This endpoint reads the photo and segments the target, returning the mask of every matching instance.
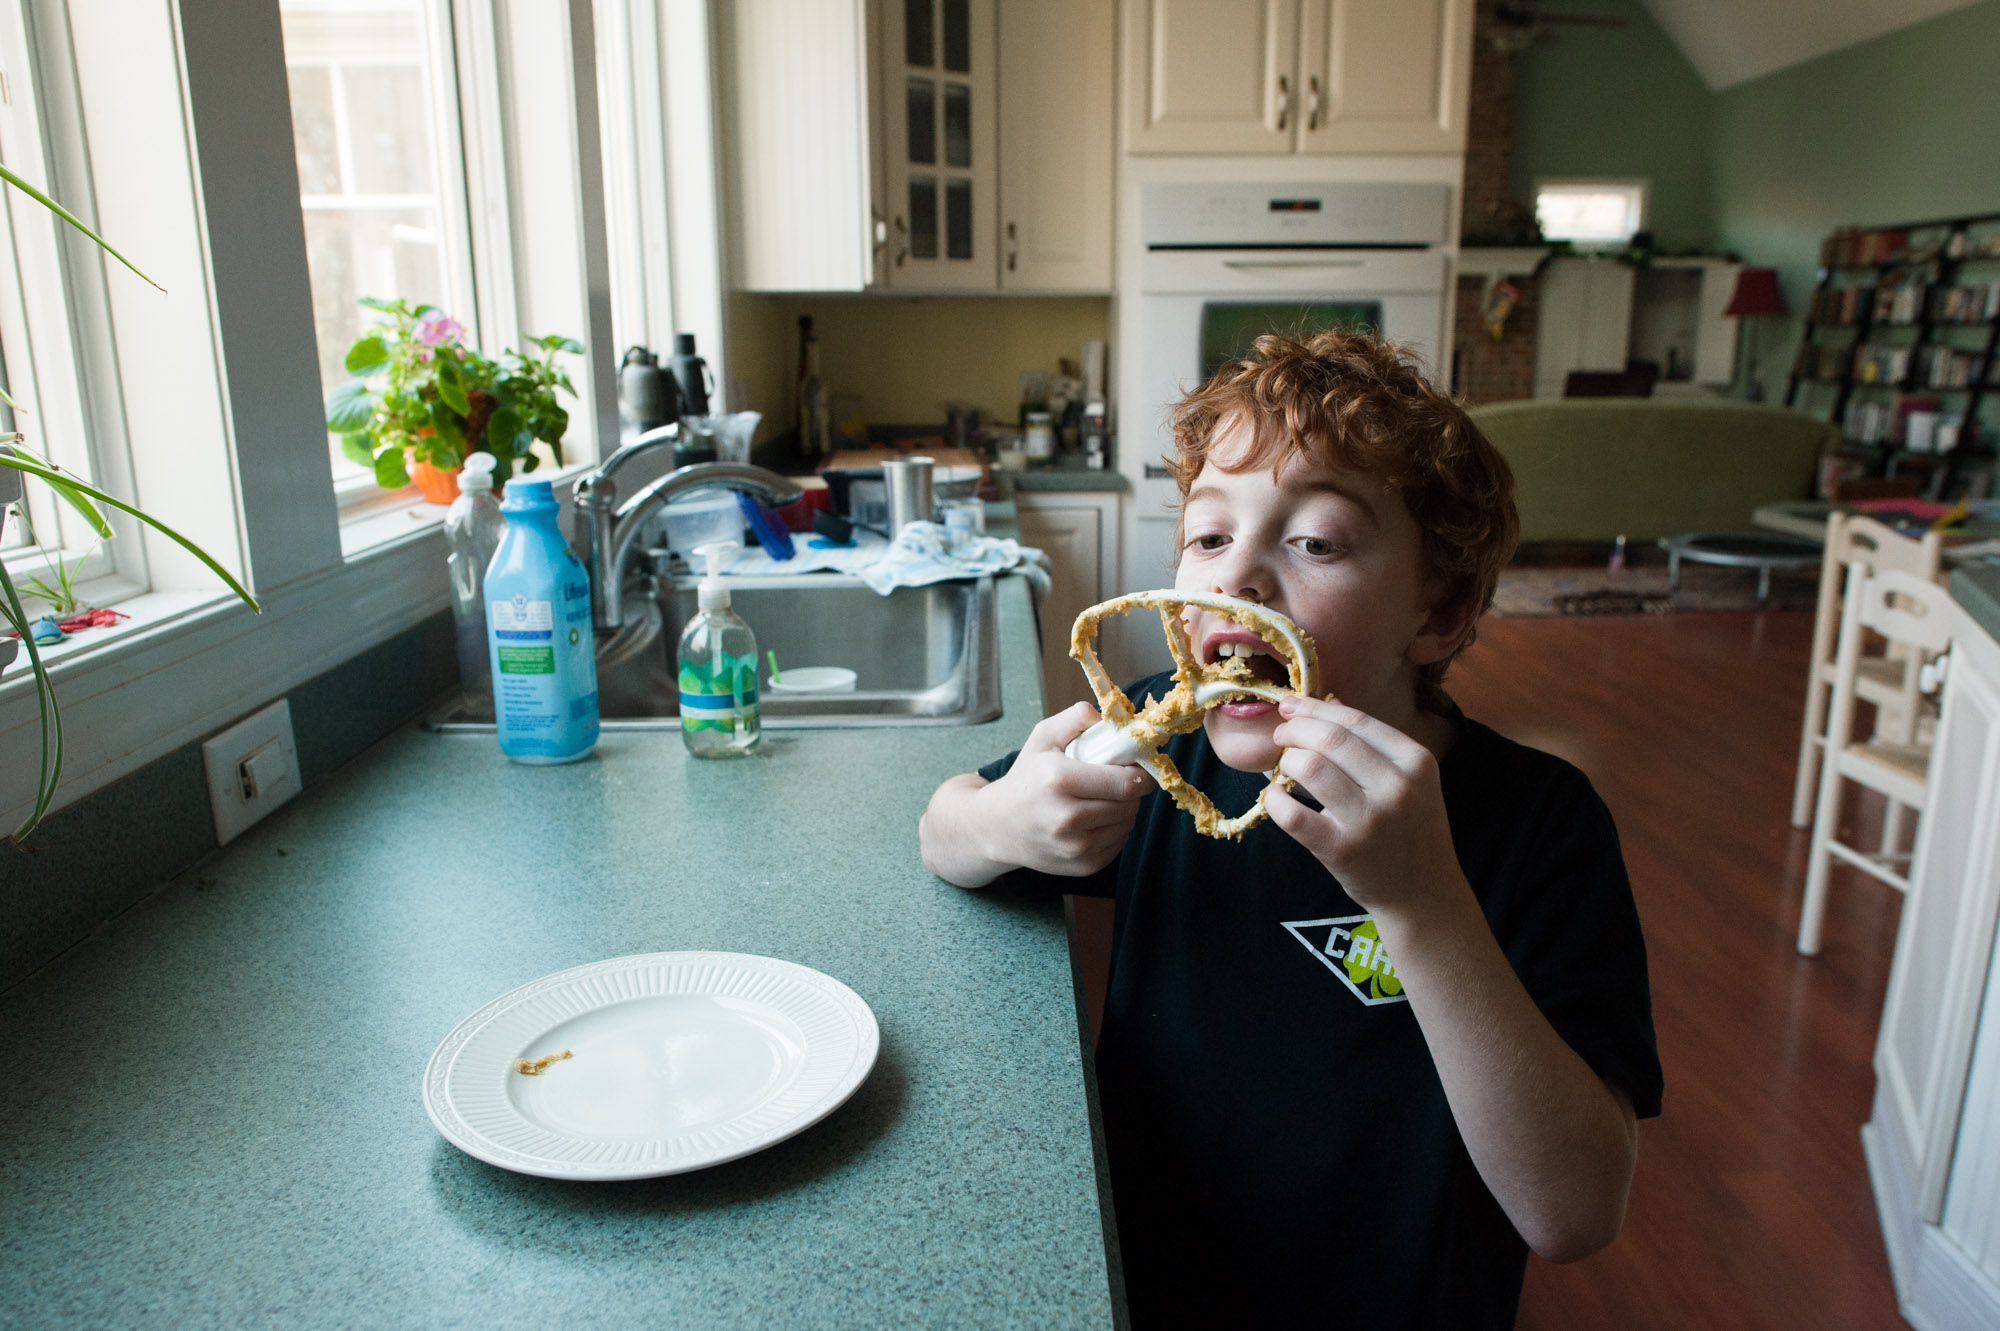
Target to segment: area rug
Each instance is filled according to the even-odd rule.
[[[1679,590],[1670,587],[1667,567],[1648,565],[1610,571],[1602,565],[1579,567],[1510,567],[1502,571],[1492,613],[1503,616],[1601,615],[1764,610],[1813,611],[1817,599],[1818,569],[1773,572],[1768,601],[1759,606],[1756,570],[1683,564]]]

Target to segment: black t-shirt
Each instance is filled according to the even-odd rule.
[[[1267,819],[1237,843],[1204,838],[1164,794],[1151,792],[1120,859],[1088,879],[1017,871],[1004,881],[1018,888],[1116,897],[1113,958],[1097,1062],[1116,1216],[1133,1322],[1142,1329],[1211,1316],[1241,1326],[1287,1317],[1366,1327],[1511,1327],[1528,1250],[1477,1173],[1455,1125],[1429,1051],[1370,921],[1312,855]],[[1628,1091],[1640,1117],[1658,1114],[1663,1085],[1653,1035],[1643,939],[1611,816],[1580,770],[1455,714],[1456,740],[1440,766],[1455,851],[1499,944],[1540,1011],[1595,1072]],[[1250,806],[1265,778],[1225,767],[1199,730],[1173,740],[1166,751],[1187,778],[1230,815]],[[1127,690],[1134,698],[1171,687],[1164,674]],[[1011,767],[1012,754],[980,771],[990,781]]]

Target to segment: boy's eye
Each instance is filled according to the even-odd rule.
[[[1322,557],[1329,556],[1337,552],[1337,548],[1332,542],[1322,538],[1314,537],[1305,537],[1300,539],[1299,543],[1302,549],[1308,554],[1315,557]]]
[[[1189,543],[1192,547],[1206,551],[1211,551],[1220,548],[1227,543],[1227,537],[1218,533],[1207,533],[1194,536]]]

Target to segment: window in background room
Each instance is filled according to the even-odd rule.
[[[447,0],[282,0],[285,49],[323,392],[348,378],[345,351],[375,318],[357,302],[363,296],[438,305],[469,328],[476,327],[456,79]],[[371,472],[344,455],[337,437],[328,435],[335,479],[343,506],[378,494]]]
[[[1627,245],[1645,225],[1647,183],[1640,180],[1543,180],[1536,187],[1536,219],[1546,241],[1568,241],[1581,248],[1617,248]]]

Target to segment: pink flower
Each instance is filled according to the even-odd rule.
[[[434,347],[443,344],[458,344],[465,331],[463,325],[440,311],[432,310],[422,316],[415,331],[417,339],[427,346]]]

